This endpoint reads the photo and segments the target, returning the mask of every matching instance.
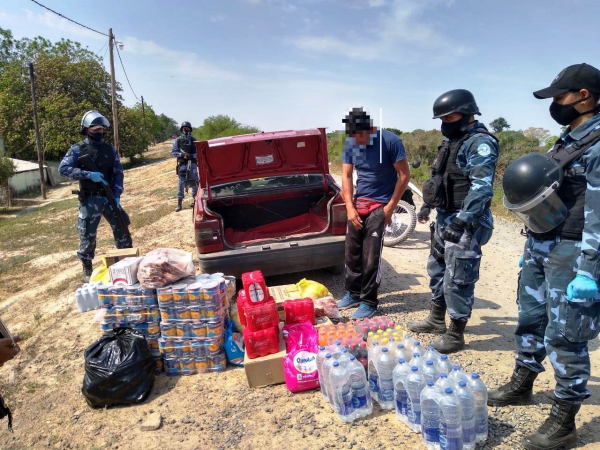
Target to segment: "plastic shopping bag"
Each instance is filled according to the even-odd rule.
[[[195,268],[192,253],[177,249],[167,248],[159,248],[148,253],[142,261],[138,269],[137,276],[139,281],[142,286],[150,288],[158,288],[175,282],[181,279],[195,274]]]
[[[298,283],[296,285],[296,289],[298,290],[300,298],[310,298],[314,300],[325,297],[332,296],[332,295],[325,286],[317,282],[309,280],[303,279]]]

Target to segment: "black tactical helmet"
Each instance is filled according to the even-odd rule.
[[[434,119],[440,118],[456,112],[466,115],[481,115],[473,95],[470,91],[463,89],[457,89],[446,92],[436,99],[433,106]]]
[[[191,122],[185,121],[183,122],[182,123],[180,127],[180,131],[183,131],[183,128],[186,127],[192,129],[192,127],[190,123]]]
[[[110,127],[109,121],[97,111],[92,110],[85,113],[82,118],[81,123],[80,130],[80,134],[84,135],[87,134],[87,129],[93,126],[97,126]]]

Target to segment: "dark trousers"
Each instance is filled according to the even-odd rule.
[[[345,244],[345,287],[353,296],[360,297],[362,302],[376,308],[378,304],[377,294],[381,279],[381,256],[383,248],[383,243],[385,224],[385,217],[382,206],[366,216],[362,216],[363,227],[360,231],[349,221]]]

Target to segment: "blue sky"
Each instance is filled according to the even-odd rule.
[[[501,115],[516,129],[543,127],[557,135],[560,127],[548,116],[549,101],[535,100],[531,91],[547,86],[564,66],[584,61],[600,68],[600,53],[594,19],[600,16],[599,0],[206,0],[199,1],[105,0],[95,5],[69,0],[39,0],[43,4],[75,20],[107,33],[109,26],[124,45],[122,56],[134,90],[158,111],[198,126],[208,115],[225,114],[266,131],[323,126],[341,130],[341,119],[352,106],[364,106],[379,121],[379,108],[383,108],[383,125],[405,130],[439,128],[439,122],[431,119],[431,105],[437,96],[449,89],[466,88],[475,94],[486,124]],[[106,38],[63,20],[27,0],[11,0],[0,3],[0,27],[11,29],[17,38],[41,35],[52,40],[67,38],[78,41],[98,53]],[[123,86],[126,105],[136,102],[117,60],[116,76]]]

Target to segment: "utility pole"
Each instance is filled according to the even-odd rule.
[[[146,132],[146,127],[145,110],[144,100],[143,96],[141,96],[141,100],[143,116],[144,128],[144,132]],[[146,152],[148,149],[147,144],[146,146]]]
[[[114,37],[112,31],[112,27],[109,30],[109,48],[110,58],[111,80],[112,107],[113,119],[113,124],[114,146],[116,148],[119,155],[122,156],[119,146],[118,118],[117,110],[116,87],[113,47],[114,43]]]
[[[37,108],[37,103],[35,93],[35,81],[34,68],[33,63],[29,63],[29,72],[31,84],[32,99],[33,105],[34,123],[38,158],[40,181],[40,185],[43,199],[46,199],[45,181],[44,166],[44,157],[42,152],[40,138],[38,121]]]

